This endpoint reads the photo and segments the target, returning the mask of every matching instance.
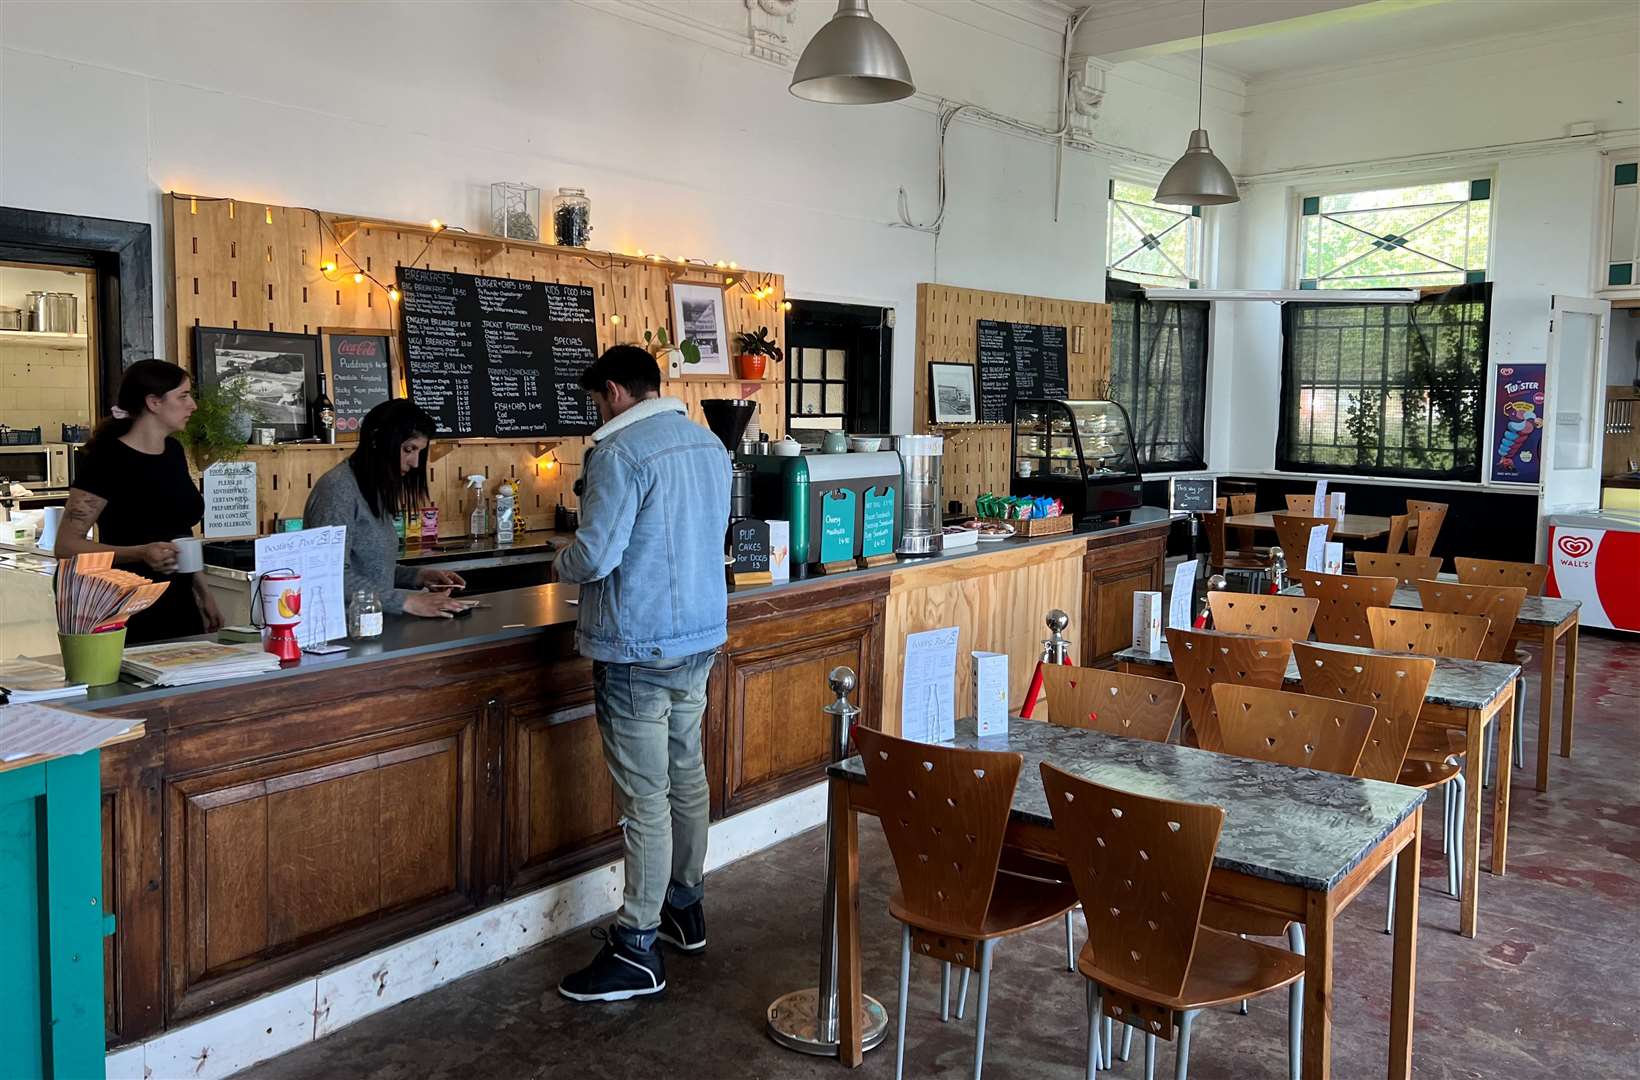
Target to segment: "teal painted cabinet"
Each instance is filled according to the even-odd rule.
[[[5,988],[5,1005],[0,1010],[0,1071],[9,1076],[79,1080],[104,1077],[103,938],[113,922],[105,917],[101,895],[101,855],[99,751],[91,752],[0,772],[0,977]]]

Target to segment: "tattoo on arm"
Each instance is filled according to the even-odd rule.
[[[70,489],[61,528],[64,537],[73,541],[81,541],[96,522],[107,503],[106,499],[90,494],[79,489]]]

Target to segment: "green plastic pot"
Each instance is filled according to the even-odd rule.
[[[82,683],[91,686],[107,685],[118,681],[127,630],[123,627],[117,630],[90,634],[58,634],[60,649],[67,681],[72,684]]]

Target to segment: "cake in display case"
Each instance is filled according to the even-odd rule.
[[[1081,520],[1116,522],[1142,503],[1142,481],[1129,416],[1118,403],[1108,400],[1019,399],[1015,402],[1011,478],[1011,494],[1059,498],[1068,513]]]

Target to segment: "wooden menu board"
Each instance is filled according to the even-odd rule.
[[[393,365],[391,332],[382,330],[321,327],[322,359],[328,373],[329,394],[333,401],[337,438],[343,440],[356,439],[364,417],[374,406],[394,396],[396,381]]]
[[[593,288],[586,286],[470,275],[400,266],[398,273],[405,370],[410,397],[435,418],[441,438],[521,438],[586,434],[599,426],[595,406],[576,380],[598,355]]]
[[[1065,326],[979,320],[975,324],[977,350],[979,421],[983,423],[1006,423],[1011,421],[1013,401],[1022,398],[1042,398],[1063,399],[1069,397],[1069,380],[1066,330]]]

